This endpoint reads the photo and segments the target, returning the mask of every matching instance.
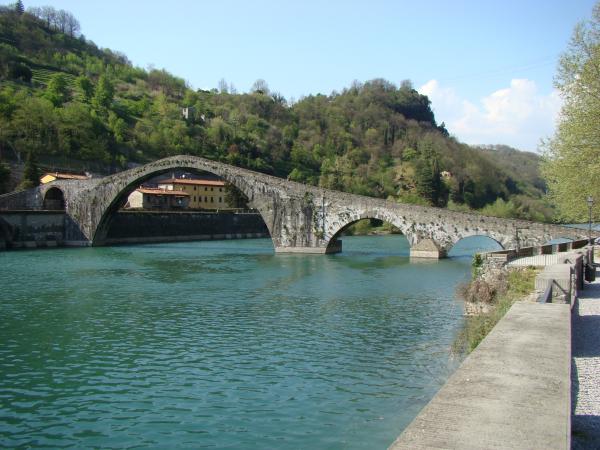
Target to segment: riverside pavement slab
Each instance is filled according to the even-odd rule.
[[[518,302],[514,304],[504,317],[462,364],[430,402],[390,447],[390,449],[566,449],[570,448],[571,378],[571,310],[569,304],[546,304]]]

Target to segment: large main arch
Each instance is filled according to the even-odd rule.
[[[90,230],[82,230],[90,239],[92,245],[104,245],[111,222],[116,212],[126,203],[128,195],[146,181],[160,175],[175,171],[184,171],[194,173],[210,173],[216,175],[237,188],[249,198],[249,206],[258,211],[265,222],[270,235],[272,231],[268,218],[269,214],[265,207],[264,202],[257,201],[255,192],[248,180],[217,165],[207,164],[205,160],[199,160],[175,158],[171,161],[161,160],[159,165],[149,164],[140,169],[135,169],[121,173],[117,179],[113,179],[110,183],[99,183],[92,189],[96,193],[100,191],[104,193],[102,201],[98,202],[98,195],[93,197],[97,202],[90,205],[80,202],[75,202],[70,209],[70,213],[80,215],[85,214],[92,219]],[[82,196],[87,198],[88,191]]]

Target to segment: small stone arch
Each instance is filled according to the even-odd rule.
[[[495,243],[499,246],[501,250],[505,250],[505,246],[497,239],[487,234],[469,234],[471,235],[462,236],[461,238],[454,241],[452,243],[447,249],[447,254],[449,255],[450,253],[455,247],[458,243],[467,239],[480,237],[485,238]]]
[[[326,242],[327,240],[326,253],[332,253],[341,251],[341,242],[339,238],[346,229],[352,225],[362,220],[369,219],[374,219],[389,223],[400,230],[400,231],[407,239],[411,246],[413,241],[412,235],[408,234],[407,229],[400,223],[392,217],[387,217],[386,215],[375,212],[364,212],[362,213],[356,213],[352,215],[344,220],[337,222],[333,232],[325,236]],[[343,222],[343,226],[339,224]]]
[[[56,187],[50,187],[45,193],[43,201],[43,210],[65,210],[65,199],[64,192],[60,188]]]

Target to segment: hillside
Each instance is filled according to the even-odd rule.
[[[16,164],[31,152],[41,164],[49,168],[111,172],[174,154],[198,155],[282,177],[344,191],[402,201],[463,209],[479,209],[489,214],[548,220],[552,213],[541,202],[544,187],[537,170],[537,156],[512,150],[474,149],[449,136],[443,125],[437,124],[428,98],[418,93],[407,80],[398,86],[381,79],[358,83],[329,95],[311,95],[291,104],[278,93],[270,92],[266,82],[258,80],[249,93],[237,93],[222,81],[219,90],[193,90],[181,79],[163,70],[146,70],[133,66],[123,54],[106,49],[101,49],[78,33],[78,28],[50,22],[42,8],[23,13],[6,6],[0,10],[0,158]]]

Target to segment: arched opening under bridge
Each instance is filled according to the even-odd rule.
[[[194,168],[170,168],[156,171],[135,180],[119,193],[104,213],[94,239],[94,245],[103,245],[162,242],[197,241],[229,239],[270,238],[270,232],[260,212],[249,207],[249,200],[244,192],[232,183],[213,173]],[[272,249],[272,240],[268,244]]]
[[[498,241],[493,238],[486,235],[473,235],[459,239],[454,243],[448,253],[448,257],[471,257],[477,253],[483,252],[503,250],[504,248]]]
[[[410,242],[401,229],[383,218],[373,217],[362,217],[358,219],[351,220],[339,229],[330,239],[328,245],[328,249],[340,246],[343,240],[343,252],[356,252],[363,253],[374,252],[406,256],[410,255]],[[381,237],[386,237],[384,245],[380,239],[377,239]]]
[[[48,210],[65,210],[65,201],[64,194],[62,190],[56,187],[52,187],[46,191],[43,202],[43,209]]]

